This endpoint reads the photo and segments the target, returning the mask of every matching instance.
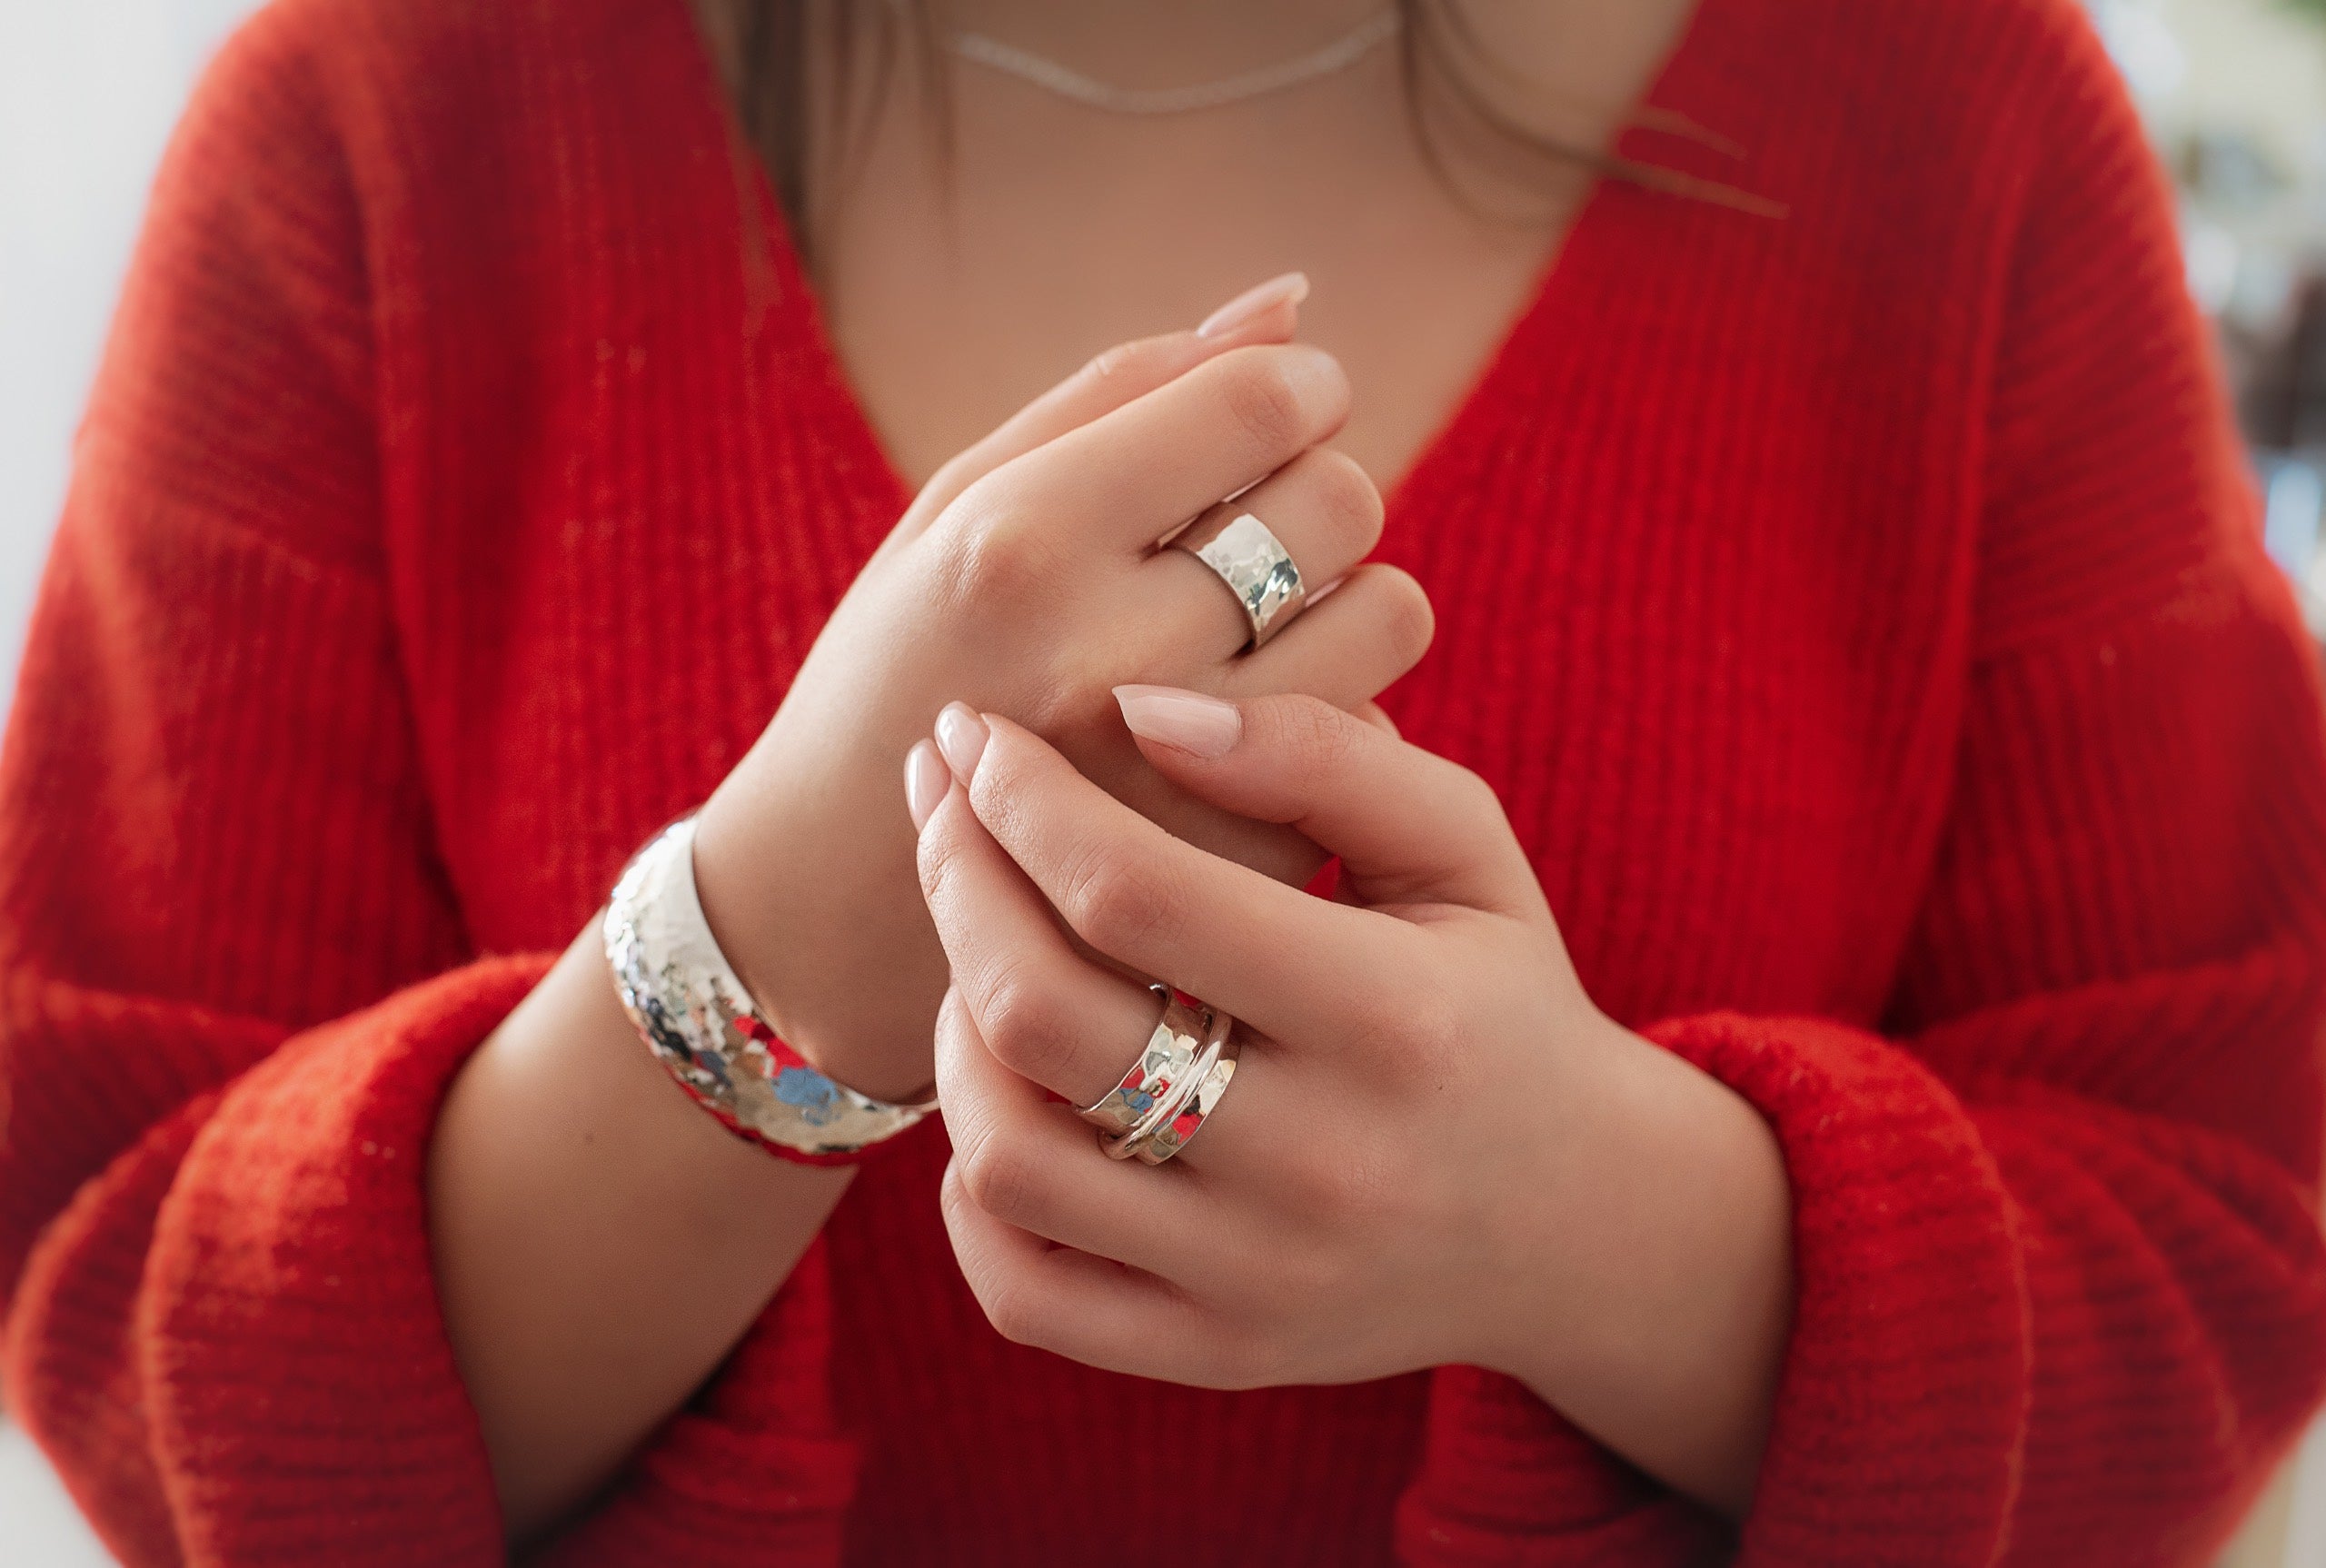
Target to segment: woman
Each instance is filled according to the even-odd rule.
[[[2088,28],[2066,0],[1560,0],[1534,6],[963,4],[946,13],[583,0],[550,6],[280,0],[217,63],[170,157],[84,432],[0,769],[9,1403],[131,1563],[2203,1563],[2300,1426],[2326,1376],[2326,1265],[2316,1230],[2326,777],[2311,654],[2257,546],[2235,441],[2177,270],[2167,193]]]

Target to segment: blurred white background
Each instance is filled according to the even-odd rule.
[[[0,716],[5,714],[41,559],[65,491],[70,444],[155,163],[200,66],[253,0],[0,0]],[[94,1542],[22,1432],[0,1421],[0,1568],[94,1568],[113,1561]]]
[[[72,436],[157,157],[199,66],[253,0],[0,0],[0,716],[4,713],[42,554],[64,493]],[[2289,570],[2326,588],[2326,553],[2317,550],[2322,462],[2305,468],[2297,460],[2326,433],[2271,402],[2271,357],[2292,332],[2304,276],[2326,276],[2326,0],[2091,0],[2111,43],[2149,109],[2161,143],[2188,177],[2192,284],[2222,327],[2242,381],[2254,383],[2250,422],[2262,445],[2284,449],[2271,469],[2284,494],[2271,532]],[[24,1435],[0,1421],[0,1568],[81,1568],[107,1563]],[[2307,1459],[2273,1492],[2232,1559],[2237,1568],[2326,1568],[2326,1439],[2312,1439]]]
[[[0,650],[1,688],[9,689],[43,550],[63,495],[70,441],[143,206],[152,170],[199,67],[253,0],[0,0]]]

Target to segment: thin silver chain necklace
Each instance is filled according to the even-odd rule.
[[[1300,85],[1345,70],[1400,31],[1402,14],[1394,7],[1379,12],[1337,39],[1293,59],[1207,83],[1174,88],[1130,89],[1099,82],[1059,63],[981,34],[959,32],[950,40],[951,52],[961,59],[1010,74],[1073,102],[1108,113],[1140,115],[1171,114],[1227,105]]]

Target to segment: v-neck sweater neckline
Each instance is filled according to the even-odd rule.
[[[1754,1105],[1786,1158],[1797,1302],[1752,1516],[1739,1532],[1645,1477],[1517,1383],[1458,1365],[1369,1382],[1228,1392],[1121,1377],[1002,1339],[967,1290],[937,1209],[947,1135],[933,1117],[866,1166],[800,1265],[728,1358],[541,1559],[577,1566],[1126,1562],[1855,1567],[2166,1560],[2196,1568],[2326,1385],[2326,1257],[2314,1220],[2326,959],[2326,771],[2313,656],[2251,529],[2250,491],[2177,258],[2169,194],[2104,55],[2073,0],[1709,0],[1652,99],[1732,143],[1636,130],[1626,151],[1782,203],[1782,219],[1605,183],[1541,294],[1398,495],[1381,553],[1428,590],[1437,641],[1383,700],[1407,737],[1493,784],[1593,1001]],[[492,1472],[435,1297],[424,1156],[449,1081],[596,910],[622,860],[752,745],[900,502],[726,129],[681,0],[279,0],[214,66],[165,165],[88,416],[0,768],[0,1230],[8,1402],[129,1562],[488,1565],[506,1558]]]

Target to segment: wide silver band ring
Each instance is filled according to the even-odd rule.
[[[1207,523],[1200,520],[1172,542],[1204,561],[1228,586],[1250,623],[1253,647],[1260,646],[1299,613],[1306,595],[1298,568],[1279,540],[1256,514],[1241,511],[1207,538]]]
[[[1223,1010],[1208,1009],[1203,1040],[1185,1076],[1157,1097],[1151,1107],[1125,1133],[1099,1139],[1108,1156],[1117,1159],[1135,1157],[1150,1166],[1159,1166],[1180,1153],[1217,1107],[1237,1070],[1241,1043],[1234,1038],[1234,1019]]]
[[[1180,1001],[1169,987],[1156,983],[1149,987],[1161,999],[1162,1010],[1144,1048],[1120,1081],[1095,1104],[1078,1112],[1082,1118],[1111,1136],[1128,1134],[1174,1085],[1184,1083],[1201,1049],[1209,1021],[1205,1013]]]

